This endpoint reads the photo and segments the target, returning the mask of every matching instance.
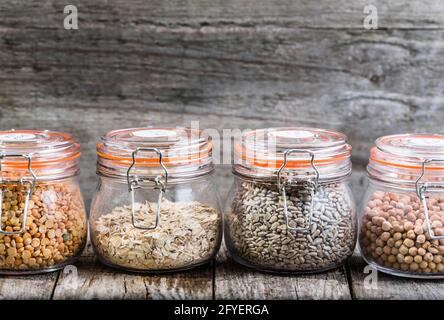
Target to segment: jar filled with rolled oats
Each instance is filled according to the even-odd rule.
[[[85,210],[77,179],[79,168],[80,147],[69,134],[49,131],[27,130],[0,131],[0,215],[1,219],[0,230],[0,274],[32,274],[57,270],[68,264],[72,264],[81,253],[85,245],[87,236],[87,227]]]
[[[340,133],[323,129],[305,128],[276,128],[256,130],[247,132],[235,143],[233,171],[235,178],[227,203],[225,217],[225,241],[231,257],[236,261],[244,265],[265,271],[291,273],[302,273],[319,272],[340,266],[353,252],[356,241],[357,226],[355,204],[348,183],[348,178],[351,172],[351,147],[347,142],[346,136]]]
[[[222,231],[222,221],[219,200],[212,176],[213,171],[212,146],[211,138],[200,130],[185,128],[151,128],[118,129],[105,134],[97,145],[99,183],[91,207],[90,224],[92,244],[99,258],[104,264],[129,271],[140,272],[164,272],[188,269],[211,261],[220,247]]]

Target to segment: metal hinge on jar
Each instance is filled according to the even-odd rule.
[[[286,224],[287,229],[291,231],[298,232],[309,232],[312,222],[313,212],[314,196],[317,192],[319,179],[319,172],[316,167],[314,163],[314,154],[312,151],[303,149],[289,149],[284,152],[283,156],[284,156],[283,162],[277,172],[277,184],[283,198],[284,212],[284,216]],[[311,196],[309,218],[308,224],[304,227],[291,227],[289,224],[288,207],[287,202],[286,187],[289,183],[288,179],[287,181],[282,181],[282,173],[287,163],[287,158],[290,153],[307,153],[310,157],[310,163],[315,173],[315,178],[313,182],[309,179],[303,181],[304,184],[311,186],[310,191],[311,189],[310,196]]]
[[[25,198],[25,202],[23,210],[23,216],[21,224],[20,230],[16,231],[7,231],[3,230],[3,226],[1,222],[3,215],[3,190],[0,189],[0,234],[5,235],[19,235],[25,232],[27,221],[29,202],[31,196],[34,190],[37,178],[35,174],[32,169],[31,164],[32,154],[0,154],[0,174],[1,176],[2,170],[2,162],[4,158],[15,158],[22,157],[27,159],[27,170],[31,176],[31,179],[21,177],[20,179],[16,180],[7,180],[8,183],[18,183],[23,186],[26,182],[30,184]],[[4,177],[0,176],[0,183],[3,183],[3,178]]]
[[[166,190],[168,179],[168,171],[166,167],[163,162],[163,154],[159,149],[155,148],[146,148],[140,147],[132,152],[132,162],[130,166],[127,171],[127,177],[128,189],[131,194],[131,207],[132,223],[135,228],[139,229],[148,230],[152,230],[157,228],[159,224],[160,219],[161,203]],[[154,189],[159,190],[156,213],[155,222],[154,226],[144,226],[136,224],[135,209],[135,194],[136,190],[141,188],[140,183],[148,181],[156,183]],[[130,173],[136,162],[136,156],[139,151],[152,151],[156,152],[159,156],[159,163],[164,171],[164,175],[159,175],[154,178],[140,178],[135,175],[130,177]]]
[[[426,182],[421,182],[421,179],[425,176],[426,164],[434,162],[441,162],[444,160],[434,159],[425,159],[422,163],[422,170],[421,174],[415,182],[416,192],[422,204],[424,210],[424,214],[427,228],[430,238],[434,240],[437,239],[444,239],[444,235],[439,236],[435,235],[432,229],[427,205],[426,201],[427,197],[423,194],[431,189],[439,189],[443,190],[444,186],[430,183]]]

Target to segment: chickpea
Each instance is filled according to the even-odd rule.
[[[390,254],[388,257],[388,262],[391,264],[396,263],[397,259],[396,259],[395,255]]]
[[[438,254],[439,252],[439,250],[435,247],[429,247],[428,250],[431,254]]]
[[[377,239],[373,241],[375,245],[379,247],[383,247],[384,245],[384,241],[383,241],[379,238],[377,238]]]
[[[414,246],[414,244],[413,240],[412,240],[408,238],[406,238],[403,243],[404,243],[405,246],[409,248],[410,248]]]
[[[403,245],[399,248],[399,253],[403,255],[407,255],[409,250],[407,246]]]
[[[433,255],[431,253],[427,252],[424,256],[424,260],[428,262],[434,261],[433,260]]]
[[[426,240],[425,235],[421,234],[422,235],[418,235],[416,239],[416,243],[417,242],[421,244],[425,243]]]
[[[406,231],[413,230],[414,226],[412,222],[408,221],[404,223],[404,230]]]
[[[382,230],[385,231],[390,231],[392,228],[392,226],[390,222],[386,221],[385,220],[382,224]]]
[[[414,257],[414,261],[419,264],[423,261],[423,257],[421,255],[417,255]]]
[[[396,248],[400,248],[402,246],[403,242],[403,240],[399,240],[395,242],[395,246]],[[402,238],[402,235],[401,236]]]
[[[412,271],[418,271],[419,267],[420,266],[416,263],[414,262],[410,264],[409,269]]]
[[[383,232],[380,237],[382,237],[380,238],[384,241],[387,241],[390,237],[391,236],[389,232]]]
[[[414,260],[412,256],[405,256],[404,261],[406,264],[410,264],[413,263],[413,259]]]
[[[382,247],[378,247],[374,250],[375,252],[378,256],[379,256],[383,254],[383,248]]]
[[[402,234],[400,232],[396,232],[393,236],[393,240],[396,241],[400,240],[401,238],[402,240]]]
[[[387,246],[391,248],[394,247],[395,242],[393,238],[389,238],[387,241]]]
[[[425,249],[421,247],[422,248],[418,248],[418,254],[422,256],[424,256],[426,254],[426,250]]]
[[[411,239],[415,239],[416,237],[416,235],[414,231],[413,230],[409,230],[407,233],[407,238]]]

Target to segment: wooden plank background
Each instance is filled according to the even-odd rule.
[[[375,138],[385,134],[405,132],[426,132],[443,133],[444,107],[444,3],[439,0],[364,1],[248,0],[99,0],[45,1],[1,0],[0,5],[0,129],[38,128],[72,132],[82,144],[81,185],[88,205],[95,187],[95,143],[102,134],[111,129],[149,125],[190,125],[191,121],[199,121],[201,128],[254,128],[284,126],[314,126],[340,130],[347,134],[354,148],[353,159],[355,170],[352,181],[358,203],[364,189],[368,150]],[[222,262],[227,258],[222,254],[217,261],[215,274],[222,280],[215,284],[215,293],[233,283],[233,274],[250,283],[261,276]],[[339,270],[322,276],[333,288],[326,286],[323,297],[350,298],[341,288],[347,285],[345,270]],[[121,291],[126,278],[112,274],[119,281],[107,297],[139,297],[137,288],[145,286],[142,294],[155,295],[143,278],[132,278],[133,289]],[[204,269],[193,275],[206,288],[196,292],[179,291],[158,293],[157,297],[208,296],[206,285],[208,269]],[[75,4],[79,11],[79,30],[64,30],[63,25],[63,6]],[[379,30],[363,29],[364,8],[369,2],[379,9]],[[217,169],[216,178],[223,199],[229,187],[231,178],[229,165]],[[88,287],[76,288],[86,296],[94,297],[102,283],[94,281],[94,273],[81,274]],[[54,288],[53,298],[70,298],[70,291]],[[52,287],[56,279],[49,276],[33,280]],[[292,289],[300,283],[310,283],[314,277],[292,279]],[[269,295],[305,296],[299,291],[273,293]],[[0,280],[0,296],[8,297],[4,284],[7,278]],[[93,258],[86,257],[80,268],[85,265],[95,269]],[[360,286],[352,281],[355,297],[360,297]],[[256,297],[248,288],[241,293],[245,297]],[[224,292],[224,297],[233,297],[229,290]],[[350,279],[360,279],[353,271]],[[63,287],[63,274],[57,280]],[[163,278],[165,286],[172,284]],[[22,285],[16,292],[27,289]]]

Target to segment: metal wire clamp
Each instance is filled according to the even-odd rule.
[[[287,229],[291,231],[300,232],[307,232],[312,224],[313,210],[314,196],[316,192],[318,187],[319,177],[319,172],[314,163],[314,154],[312,151],[303,149],[289,149],[284,152],[284,157],[283,162],[281,166],[277,172],[277,184],[283,198],[284,211],[284,215]],[[288,207],[287,203],[286,186],[288,184],[288,180],[282,182],[282,173],[287,163],[288,154],[292,153],[307,153],[310,157],[310,162],[316,176],[314,181],[308,180],[303,182],[312,187],[310,192],[311,197],[309,219],[308,225],[304,227],[291,227],[289,224]]]
[[[15,158],[22,157],[27,159],[27,170],[31,176],[31,179],[21,177],[20,179],[16,180],[7,180],[8,183],[18,183],[23,186],[25,183],[29,183],[29,187],[25,199],[25,203],[23,211],[23,216],[21,224],[20,230],[16,231],[7,231],[3,230],[3,224],[1,223],[3,215],[3,193],[4,191],[0,189],[0,234],[5,235],[19,235],[25,232],[27,222],[29,202],[31,196],[34,190],[37,178],[31,166],[32,154],[0,154],[0,182],[4,183],[3,182],[3,176],[1,175],[2,169],[2,162],[4,158]]]
[[[421,182],[421,179],[424,177],[426,169],[426,164],[434,162],[443,161],[436,159],[425,159],[422,163],[422,170],[421,174],[418,178],[415,183],[416,192],[418,197],[419,198],[424,209],[424,214],[427,228],[430,238],[434,240],[437,239],[444,239],[444,235],[440,236],[435,236],[431,226],[428,209],[426,201],[427,197],[424,194],[427,190],[432,189],[443,189],[443,186],[438,186],[425,182]]]
[[[131,195],[131,211],[132,223],[135,228],[139,229],[148,230],[152,230],[157,228],[160,220],[161,202],[166,191],[168,180],[168,171],[166,167],[163,162],[163,154],[159,149],[155,148],[146,148],[140,147],[132,152],[132,162],[127,171],[127,178],[128,190]],[[136,190],[141,188],[140,183],[146,181],[150,181],[155,183],[154,189],[159,190],[156,213],[155,224],[152,226],[146,226],[136,224],[135,209],[135,194]],[[145,152],[146,151],[152,151],[156,152],[159,156],[159,163],[164,171],[164,175],[159,175],[152,179],[143,179],[136,176],[138,175],[131,176],[131,169],[135,166],[136,162],[136,157],[139,151]]]

